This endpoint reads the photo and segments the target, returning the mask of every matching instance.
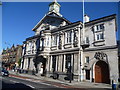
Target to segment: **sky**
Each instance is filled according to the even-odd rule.
[[[34,36],[34,31],[33,33],[32,29],[43,17],[48,11],[49,9],[49,3],[51,2],[3,2],[2,9],[2,47],[1,49],[5,48],[10,47],[14,44],[16,45],[18,44],[22,44],[25,39],[29,37]],[[118,14],[118,9],[117,2],[108,2],[104,3],[100,2],[85,2],[85,14],[87,14],[90,18],[90,20],[92,20],[106,16],[113,14]],[[83,10],[82,6],[82,2],[60,2],[61,8],[60,13],[67,19],[72,22],[81,21],[82,21],[83,11],[81,10]]]

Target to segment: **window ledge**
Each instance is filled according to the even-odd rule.
[[[94,33],[96,33],[104,31],[104,29],[101,29],[97,31],[94,31]]]
[[[52,48],[57,47],[57,45],[53,46],[50,47]]]
[[[95,43],[104,42],[106,40],[96,40],[98,41],[94,41],[93,44]]]
[[[64,46],[67,45],[71,45],[73,43],[68,43],[64,44]]]

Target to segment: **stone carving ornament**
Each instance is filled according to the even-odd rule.
[[[98,60],[102,60],[108,62],[107,59],[107,54],[102,52],[96,52],[94,56],[94,58],[96,58]]]

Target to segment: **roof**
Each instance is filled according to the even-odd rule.
[[[45,19],[45,18],[50,17],[52,17],[62,19],[67,22],[70,23],[72,23],[66,19],[67,18],[62,17],[56,13],[52,12],[50,12],[44,16],[37,24],[32,30],[35,31],[42,23]]]
[[[88,26],[92,24],[104,21],[115,18],[116,16],[116,14],[111,14],[113,15],[106,16],[96,19],[93,20],[85,23],[86,26]]]
[[[49,6],[53,4],[57,4],[59,6],[61,5],[57,2],[53,2],[49,4]]]

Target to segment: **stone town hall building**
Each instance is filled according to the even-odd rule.
[[[55,2],[50,3],[49,7],[49,11],[37,24],[32,30],[35,32],[35,35],[26,39],[27,40],[23,42],[24,44],[23,55],[23,59],[21,63],[21,69],[22,69],[29,72],[33,70],[33,69],[36,70],[37,75],[44,75],[48,77],[51,77],[57,75],[57,78],[65,80],[70,79],[70,75],[72,80],[77,81],[86,81],[101,83],[111,83],[112,79],[117,81],[118,77],[118,50],[116,40],[116,14],[100,18],[90,21],[89,22],[89,18],[86,14],[84,17],[85,21],[84,27],[86,28],[83,28],[83,24],[81,21],[75,22],[73,23],[64,18],[59,12],[60,8],[60,4],[55,1]]]

